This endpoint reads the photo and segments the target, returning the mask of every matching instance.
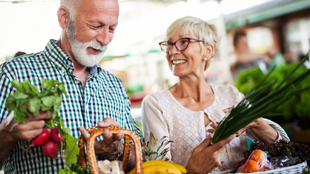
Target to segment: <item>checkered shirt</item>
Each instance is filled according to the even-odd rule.
[[[81,82],[73,73],[73,63],[69,56],[58,47],[55,40],[50,40],[46,46],[44,51],[33,54],[24,55],[6,62],[0,66],[0,83],[1,87],[0,100],[0,123],[2,123],[10,112],[5,107],[5,101],[15,90],[10,83],[15,79],[20,82],[27,80],[32,84],[37,86],[42,91],[41,84],[42,79],[52,79],[57,80],[65,85],[66,91],[69,97],[63,96],[62,106],[59,113],[67,127],[71,128],[71,133],[73,137],[77,138],[81,135],[77,127],[81,126],[88,128],[95,126],[102,120],[107,117],[117,121],[119,126],[133,131],[140,137],[142,137],[141,132],[136,124],[130,114],[130,102],[125,90],[120,79],[101,68],[99,64],[93,67],[89,74],[84,89]],[[41,147],[31,147],[29,152],[25,152],[17,144],[13,149],[11,153],[8,157],[4,165],[4,169],[5,173],[23,174],[29,174],[34,173],[38,174],[57,173],[61,169],[65,168],[64,162],[62,158],[56,160],[51,158],[48,158],[43,155]],[[28,147],[28,142],[20,141],[20,145],[24,147]],[[35,158],[31,154],[36,156]]]

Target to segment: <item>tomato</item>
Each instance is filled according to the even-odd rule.
[[[260,165],[258,164],[259,163],[253,160],[249,160],[247,161],[246,162],[240,172],[241,173],[245,173],[258,172],[260,168]]]
[[[258,149],[257,149],[253,151],[249,159],[252,160],[253,160],[259,163],[260,164],[264,161],[265,155],[263,151]]]

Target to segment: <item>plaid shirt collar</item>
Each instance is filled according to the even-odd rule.
[[[58,42],[55,40],[51,39],[46,46],[44,50],[44,52],[49,59],[53,62],[58,70],[60,70],[60,72],[64,72],[67,71],[73,73],[74,69],[74,66],[70,56],[66,53],[56,44]],[[94,77],[100,73],[102,70],[104,74],[107,71],[103,71],[103,70],[99,64],[97,63],[95,66],[91,67],[90,71],[90,75],[93,77]]]

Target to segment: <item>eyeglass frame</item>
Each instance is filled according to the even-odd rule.
[[[190,40],[194,40],[200,42],[204,42],[204,41],[199,39],[188,37],[183,37],[185,38],[181,38],[177,40],[174,42],[170,42],[171,44],[171,50],[174,44],[175,46],[175,47],[178,51],[182,51],[186,50],[189,45],[190,41]],[[188,40],[188,44],[187,45],[184,49],[180,50],[179,49],[176,45],[176,41],[177,42],[182,39],[187,39]],[[170,41],[163,41],[158,43],[160,47],[160,48],[163,52],[167,53],[170,51],[167,52],[163,51],[161,44],[165,42],[169,43],[168,42]]]

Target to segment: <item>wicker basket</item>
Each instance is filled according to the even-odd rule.
[[[98,174],[99,172],[94,148],[94,144],[95,140],[98,136],[102,135],[103,130],[108,129],[110,130],[112,134],[116,134],[116,133],[120,132],[124,133],[124,145],[123,160],[122,165],[124,172],[127,167],[129,159],[130,147],[131,145],[130,140],[131,138],[134,143],[135,152],[136,168],[136,174],[142,174],[142,156],[141,145],[139,139],[136,134],[135,135],[132,131],[116,126],[112,125],[111,127],[105,128],[93,127],[86,130],[89,132],[90,136],[87,141],[86,145],[86,149],[88,156],[88,160],[90,168],[92,174]],[[79,163],[84,170],[86,169],[86,157],[85,152],[84,141],[83,137],[80,137],[79,142],[79,147],[80,151],[79,158]]]
[[[307,167],[307,161],[304,162],[293,166],[285,167],[273,170],[261,172],[255,172],[252,174],[301,174],[303,170]]]

